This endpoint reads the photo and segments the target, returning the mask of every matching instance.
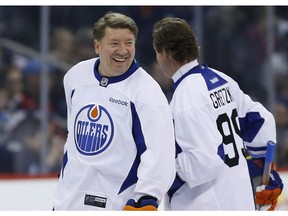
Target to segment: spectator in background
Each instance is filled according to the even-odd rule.
[[[66,138],[67,133],[66,132],[66,128],[61,127],[61,125],[58,125],[55,121],[51,121],[50,123],[49,138],[48,152],[44,162],[46,167],[47,171],[53,173],[59,173],[62,163],[64,146]]]
[[[33,113],[28,113],[25,117],[17,126],[12,132],[8,145],[17,146],[17,151],[11,152],[12,156],[13,172],[15,173],[24,174],[24,173],[33,175],[43,173],[41,172],[45,169],[47,172],[58,173],[60,170],[62,162],[63,150],[65,134],[61,128],[53,120],[49,121],[48,130],[48,142],[47,151],[43,159],[42,156],[43,146],[41,136],[41,123],[37,112]],[[45,167],[42,170],[42,165]]]
[[[0,172],[11,173],[9,172],[14,172],[14,166],[13,155],[21,150],[21,145],[17,142],[12,141],[14,137],[12,132],[23,119],[25,118],[27,105],[29,104],[29,100],[24,93],[22,71],[17,67],[13,66],[9,66],[4,70],[3,77],[3,89],[1,89],[1,124],[1,132],[0,136],[1,138],[0,161],[1,165]]]
[[[23,70],[24,87],[24,91],[29,101],[27,105],[26,109],[30,111],[34,111],[40,109],[40,83],[41,64],[38,60],[34,59],[30,59],[27,63]]]
[[[11,113],[16,112],[20,110],[25,110],[29,109],[34,106],[32,101],[25,95],[24,90],[24,83],[23,74],[20,68],[19,68],[15,66],[9,66],[5,71],[5,76],[4,81],[8,99],[7,103],[7,107],[8,109]]]
[[[6,105],[7,97],[5,90],[6,89],[0,88],[0,173],[10,173],[13,171],[12,162],[12,156],[9,150],[6,145],[7,141],[6,124],[8,121],[9,115],[6,109]]]
[[[136,50],[136,57],[141,65],[145,68],[145,66],[149,66],[154,60],[153,52],[154,52],[152,44],[152,39],[151,35],[152,27],[153,23],[159,18],[162,17],[163,11],[163,7],[141,6],[139,6],[130,11],[131,15],[135,20],[141,27],[139,30],[139,36],[137,40],[136,46],[140,48]]]
[[[28,102],[24,105],[26,105],[25,109],[28,111],[32,111],[39,110],[40,108],[40,103],[41,85],[40,78],[42,69],[40,60],[36,59],[29,59],[25,67],[23,68],[24,90],[26,97]],[[49,100],[50,102],[51,97],[50,93],[54,86],[53,85],[54,81],[54,77],[53,77],[55,70],[51,65],[47,65],[47,73],[48,80],[45,80],[48,82],[48,86]],[[49,103],[48,111],[53,111],[53,104]]]
[[[66,118],[66,103],[64,94],[63,83],[63,78],[67,70],[74,64],[78,63],[80,60],[78,54],[79,51],[81,54],[81,59],[87,57],[82,55],[87,55],[86,51],[87,41],[87,36],[85,30],[80,30],[76,33],[77,37],[76,39],[74,32],[68,27],[61,26],[63,27],[58,27],[54,29],[52,34],[51,43],[50,56],[64,67],[67,69],[54,69],[54,73],[50,75],[50,87],[49,91],[50,97],[49,97],[51,105],[53,105],[54,112],[62,118]],[[91,42],[93,45],[93,40]]]
[[[278,167],[288,167],[288,117],[288,106],[287,101],[282,100],[278,100],[276,104],[275,105],[275,117],[277,133],[277,140],[278,146],[276,149],[276,159]]]
[[[51,49],[50,53],[52,57],[56,59],[57,61],[61,61],[71,65],[77,63],[76,42],[76,41],[75,37],[73,33],[69,28],[65,27],[58,27],[53,31],[51,43]]]
[[[283,77],[281,81],[282,82],[279,82],[277,87],[278,89],[277,93],[277,97],[281,100],[285,101],[287,105],[288,103],[288,76],[284,77]]]
[[[24,120],[20,122],[13,132],[13,142],[18,144],[21,150],[14,154],[13,160],[14,162],[14,172],[22,174],[26,173],[27,174],[39,174],[41,171],[41,156],[40,152],[42,147],[41,143],[40,122],[38,118],[31,114],[29,114]]]
[[[0,147],[4,141],[5,141],[7,136],[6,131],[6,127],[5,127],[8,120],[9,116],[8,112],[6,108],[7,100],[7,95],[5,89],[0,87]]]
[[[2,142],[0,152],[2,168],[0,168],[0,172],[28,173],[33,174],[39,173],[41,164],[39,151],[42,147],[40,137],[40,120],[34,117],[38,112],[40,108],[40,79],[41,65],[38,59],[30,59],[27,62],[23,69],[23,70],[13,65],[6,68],[3,74],[3,87],[0,92],[0,101],[3,101],[3,112],[1,112],[1,132],[0,137]],[[47,162],[48,171],[52,171],[55,172],[60,169],[62,159],[57,152],[63,152],[63,146],[64,142],[59,142],[64,135],[60,135],[55,132],[49,135],[49,143],[48,151]],[[49,92],[55,89],[53,85],[54,81],[53,72],[54,68],[48,66],[48,80]],[[55,106],[50,100],[49,107],[49,116],[53,116],[58,120],[58,126],[61,119],[54,116],[58,114]],[[64,104],[65,102],[64,96],[62,99]],[[63,88],[62,83],[59,88]],[[54,97],[52,102],[56,102]],[[56,145],[56,141],[58,141],[58,145]],[[4,113],[4,107],[5,109],[5,116]]]
[[[12,155],[20,149],[17,143],[15,146],[13,142],[11,145],[10,141],[12,137],[12,132],[17,126],[25,117],[26,105],[28,101],[23,91],[23,80],[22,73],[20,69],[14,66],[10,66],[4,70],[4,75],[3,81],[4,79],[3,89],[1,90],[2,94],[2,116],[1,121],[2,119],[1,130],[1,140],[3,148],[2,150],[6,152],[5,158],[9,157],[12,161]],[[7,166],[12,173],[13,167],[12,162],[3,164],[3,166]],[[5,107],[4,103],[5,101]]]
[[[76,36],[77,52],[77,61],[80,61],[78,62],[85,60],[95,57],[95,52],[93,48],[93,40],[92,29],[88,27],[82,27],[77,30],[75,36]]]

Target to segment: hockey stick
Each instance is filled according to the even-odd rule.
[[[267,185],[269,184],[269,180],[270,176],[272,162],[274,161],[274,155],[276,147],[275,143],[271,141],[270,140],[267,144],[267,147],[265,161],[263,172],[262,183],[262,185]],[[260,211],[260,205],[258,205],[257,208],[258,211]]]
[[[276,146],[274,142],[270,141],[267,144],[267,146],[265,162],[263,173],[262,182],[263,185],[268,185],[269,181],[269,180],[271,169],[272,162],[274,161],[274,157],[275,149]]]

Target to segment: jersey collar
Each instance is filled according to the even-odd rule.
[[[172,78],[174,82],[175,83],[184,75],[188,72],[189,72],[190,69],[195,67],[199,64],[197,60],[194,60],[185,64],[176,71],[172,77]]]
[[[173,75],[176,81],[174,81],[174,91],[184,78],[190,75],[198,73],[201,74],[206,84],[207,88],[208,92],[209,91],[227,83],[227,81],[222,77],[214,71],[209,68],[206,64],[200,64],[199,65],[197,61],[193,61],[186,64],[182,67],[176,72],[178,74],[175,76]],[[191,68],[193,69],[189,69],[189,67]]]
[[[99,81],[99,85],[103,87],[107,87],[109,84],[119,82],[127,78],[135,72],[139,67],[139,65],[135,59],[133,61],[129,69],[123,74],[119,76],[111,77],[102,76],[99,72],[98,67],[99,69],[100,58],[97,58],[95,63],[94,66],[94,74],[97,80]]]

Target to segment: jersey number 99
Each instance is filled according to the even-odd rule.
[[[217,121],[216,119],[218,129],[220,133],[222,136],[222,141],[224,145],[229,146],[227,145],[231,145],[233,146],[234,156],[230,158],[228,154],[225,153],[225,156],[224,163],[230,167],[237,166],[239,163],[239,155],[232,127],[233,125],[234,130],[239,137],[241,135],[237,124],[237,120],[238,114],[236,109],[233,109],[232,112],[230,119],[226,112],[218,116]],[[222,126],[225,124],[227,124],[229,130],[224,132],[224,127]]]

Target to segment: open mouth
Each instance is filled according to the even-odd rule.
[[[114,61],[119,62],[124,62],[129,58],[127,57],[123,58],[113,58]]]

